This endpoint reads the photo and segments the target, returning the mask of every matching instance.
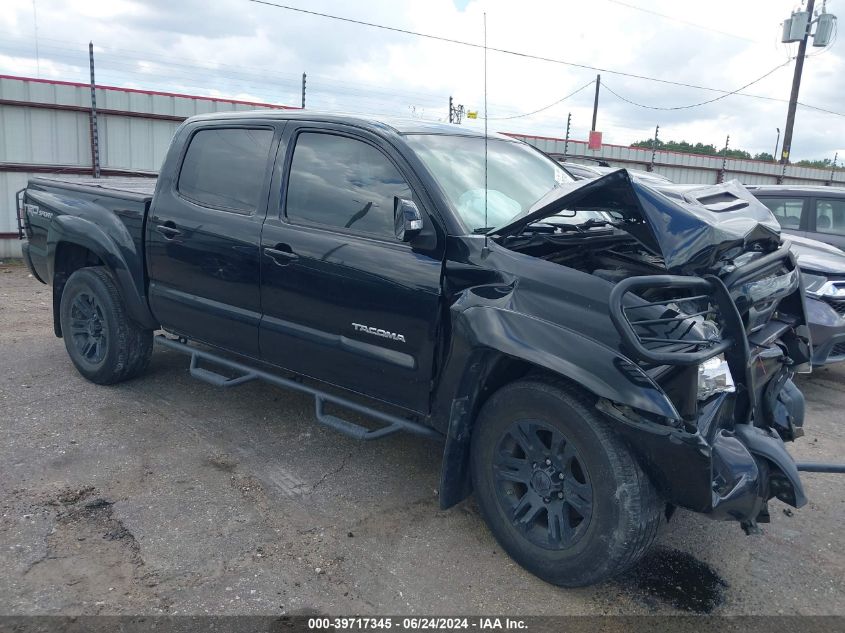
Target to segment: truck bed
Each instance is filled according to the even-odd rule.
[[[87,244],[96,229],[101,232],[99,244],[107,247],[106,251],[97,253],[100,258],[114,257],[125,262],[122,266],[131,278],[140,295],[144,296],[144,219],[152,200],[157,179],[153,177],[108,177],[100,178],[53,175],[54,176],[30,178],[27,190],[31,209],[21,221],[26,231],[27,242],[25,255],[39,278],[47,280],[51,273],[48,262],[53,255],[51,243],[57,239],[51,232],[81,231],[75,238],[77,243]],[[82,219],[82,224],[65,225],[63,215]]]

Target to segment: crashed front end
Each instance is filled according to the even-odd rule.
[[[807,369],[811,353],[804,319],[800,271],[786,246],[721,276],[696,277],[667,275],[634,277],[617,284],[611,294],[610,313],[630,357],[665,391],[678,409],[678,420],[648,418],[604,400],[599,406],[606,414],[625,423],[626,432],[634,436],[654,478],[671,502],[714,517],[741,521],[748,531],[768,519],[767,501],[773,497],[798,508],[807,502],[796,466],[783,444],[803,435],[804,397],[792,381],[795,371]]]
[[[563,211],[598,210],[613,212],[620,226],[660,261],[664,274],[650,274],[646,271],[591,271],[613,283],[608,306],[610,317],[620,337],[620,369],[660,387],[675,408],[677,417],[663,417],[599,397],[598,408],[615,420],[668,502],[720,519],[738,520],[749,533],[768,520],[768,501],[774,497],[797,508],[807,503],[796,465],[783,444],[803,435],[804,397],[792,381],[796,372],[809,372],[812,350],[806,321],[801,273],[787,243],[781,244],[777,223],[768,210],[736,182],[714,187],[661,187],[635,181],[624,170],[550,195],[524,217],[495,233],[515,235]]]

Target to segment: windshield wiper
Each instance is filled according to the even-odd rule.
[[[498,227],[491,226],[489,227],[479,227],[472,230],[473,235],[474,234],[484,234],[488,233]]]
[[[547,218],[530,224],[542,224],[554,226],[562,231],[573,231],[582,232],[589,229],[604,226],[615,227],[615,224],[607,220],[591,219],[585,221],[577,224],[552,222],[549,220],[552,218]]]
[[[585,229],[597,227],[602,226],[609,226],[613,227],[615,224],[607,220],[601,220],[592,218],[584,222],[576,225],[580,229]]]

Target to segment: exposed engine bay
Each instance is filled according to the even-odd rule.
[[[511,249],[594,275],[613,283],[635,275],[645,275],[662,274],[667,272],[662,257],[650,253],[635,239],[618,230],[608,229],[590,229],[590,234],[534,234],[530,236],[524,235],[524,243],[507,244]]]

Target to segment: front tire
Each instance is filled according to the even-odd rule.
[[[573,587],[598,583],[624,571],[641,559],[655,539],[663,514],[663,505],[651,483],[610,423],[595,410],[592,400],[582,391],[562,381],[534,379],[516,382],[502,388],[485,403],[475,423],[472,440],[471,469],[474,487],[481,513],[499,543],[513,559],[529,571],[552,584]]]
[[[119,291],[110,273],[104,267],[90,267],[77,270],[69,278],[62,293],[59,314],[62,333],[68,353],[77,370],[89,381],[102,385],[118,383],[136,376],[145,370],[151,358],[153,343],[153,331],[142,328],[129,318]]]

